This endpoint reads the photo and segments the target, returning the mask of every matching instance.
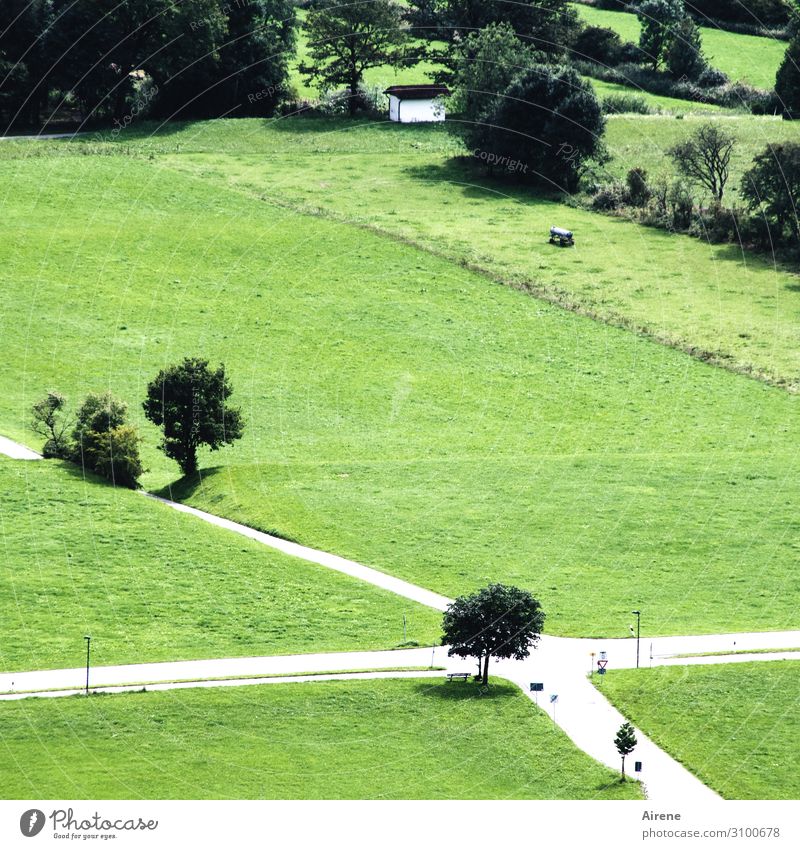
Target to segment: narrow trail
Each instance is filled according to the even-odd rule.
[[[527,697],[541,705],[579,748],[598,761],[618,770],[619,758],[612,737],[626,718],[611,705],[587,677],[595,655],[604,650],[611,669],[636,667],[636,641],[632,639],[592,639],[543,636],[529,658],[523,661],[494,660],[490,674],[508,679],[520,687]],[[140,689],[146,681],[148,690],[208,686],[232,686],[325,679],[302,673],[323,672],[328,677],[346,677],[336,670],[370,669],[362,676],[402,677],[396,672],[373,672],[380,667],[443,665],[450,671],[473,671],[474,664],[446,657],[446,647],[390,651],[336,653],[181,661],[92,668],[89,689],[119,692]],[[720,663],[794,656],[788,650],[800,648],[800,631],[785,631],[653,638],[641,641],[640,665],[644,667],[682,663]],[[145,492],[148,497],[169,508],[259,542],[284,553],[354,577],[441,611],[451,602],[448,598],[355,562],[255,530],[247,526]],[[643,762],[642,778],[648,799],[656,803],[699,802],[720,797],[637,729],[638,744],[633,758]],[[52,697],[80,692],[85,685],[85,668],[14,673],[0,676],[1,701],[36,695]],[[38,458],[34,451],[4,439],[0,451],[14,457]],[[770,653],[716,655],[712,657],[679,658],[681,654],[755,651],[771,649]],[[401,676],[435,677],[444,673],[410,672]],[[532,681],[544,684],[541,696],[530,691]],[[266,681],[259,676],[290,674],[291,678],[281,677]],[[22,695],[19,690],[40,692]]]

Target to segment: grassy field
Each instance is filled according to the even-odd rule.
[[[620,783],[616,774],[583,755],[516,687],[499,681],[482,697],[475,687],[416,679],[348,682],[340,681],[172,691],[82,698],[32,699],[3,705],[3,734],[0,743],[0,798],[313,799],[431,798],[436,799],[516,798],[549,799],[639,799],[642,795],[636,782]]]
[[[465,151],[446,127],[399,127],[380,122],[282,121],[265,127],[259,122],[199,125],[176,135],[177,155],[169,152],[169,140],[157,139],[148,144],[167,153],[166,162],[206,180],[213,179],[299,209],[324,212],[420,244],[455,261],[472,263],[500,277],[544,292],[560,303],[577,305],[595,316],[638,328],[681,347],[716,353],[719,361],[800,386],[800,350],[794,342],[800,332],[800,287],[797,276],[729,245],[711,245],[541,199],[529,190],[486,179],[482,170],[469,171],[451,158]],[[620,177],[632,166],[643,166],[655,174],[664,170],[666,148],[696,127],[701,118],[621,116],[610,121],[607,142],[615,158],[609,169]],[[741,140],[730,185],[733,190],[752,154],[770,141],[785,139],[793,130],[786,122],[738,116],[725,121]],[[578,238],[576,251],[554,251],[545,238],[551,225],[568,226]],[[451,224],[458,209],[458,227]]]
[[[425,644],[439,641],[439,613],[345,576],[272,551],[259,544],[205,524],[133,493],[79,477],[69,466],[55,462],[16,462],[0,458],[0,551],[0,619],[3,623],[0,672],[80,666],[84,660],[84,634],[92,634],[93,662],[97,665],[164,660],[363,649],[392,648],[403,641],[403,613],[407,615],[408,639]]]
[[[719,292],[730,287],[733,268],[753,275],[735,285],[746,288],[768,274],[691,242],[586,213],[578,252],[550,249],[538,236],[565,207],[492,195],[487,187],[435,180],[451,138],[443,131],[403,133],[394,127],[336,124],[344,130],[326,135],[321,124],[226,123],[169,133],[132,156],[86,155],[88,145],[36,148],[39,156],[5,161],[1,166],[9,188],[2,211],[10,238],[2,249],[3,318],[0,429],[24,437],[27,405],[50,385],[75,396],[108,387],[137,409],[146,382],[163,363],[195,352],[226,363],[247,420],[246,438],[234,448],[202,457],[203,483],[184,482],[173,490],[191,503],[359,560],[450,595],[496,580],[520,583],[543,598],[549,633],[621,634],[632,602],[646,610],[654,634],[796,627],[797,590],[798,398],[720,370],[626,332],[573,315],[393,239],[256,200],[258,194],[345,209],[402,237],[428,222],[434,243],[474,259],[470,237],[507,246],[526,232],[516,254],[558,284],[582,276],[601,290],[618,270],[623,253],[639,254],[632,288],[674,290],[692,317],[685,279],[699,266],[717,271]],[[154,450],[156,433],[143,422],[150,487],[173,481],[177,470]],[[711,295],[705,307],[711,323],[733,321]]]
[[[654,94],[634,87],[587,77],[594,89],[597,96],[602,99],[615,95],[635,96],[646,102],[653,112],[674,115],[701,114],[709,116],[738,114],[732,110],[712,104],[708,104]]]
[[[786,767],[795,762],[800,743],[800,681],[797,661],[770,661],[706,666],[676,666],[642,670],[613,671],[603,678],[602,690],[627,717],[707,784],[729,799],[775,799],[796,800],[800,794],[800,779],[797,770]]]
[[[772,89],[775,83],[775,77],[787,47],[786,42],[760,37],[735,33],[702,26],[703,49],[709,63],[723,71],[734,81],[739,80],[764,89]],[[636,14],[597,9],[576,3],[581,18],[591,25],[607,27],[618,32],[623,39],[638,43],[640,27]]]

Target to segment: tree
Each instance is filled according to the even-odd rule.
[[[484,160],[499,164],[511,162],[524,163],[524,169],[516,169],[517,175],[530,173],[540,180],[568,191],[574,190],[589,160],[603,156],[602,135],[606,124],[600,104],[591,85],[572,68],[560,66],[533,65],[516,78],[497,101],[495,108],[485,115],[482,123],[467,128],[466,135],[469,149],[480,151]]]
[[[197,449],[204,444],[213,451],[242,437],[243,428],[241,410],[227,406],[227,402],[233,391],[222,364],[215,370],[211,369],[207,360],[196,358],[185,358],[180,364],[161,370],[147,388],[147,396],[143,404],[145,415],[152,422],[163,429],[163,439],[160,448],[169,457],[177,461],[185,476],[197,472]]]
[[[790,42],[776,76],[775,91],[783,106],[784,114],[787,118],[800,118],[800,34],[797,34]]]
[[[800,143],[787,142],[769,146],[754,158],[752,167],[744,174],[741,187],[741,194],[750,210],[759,212],[779,238],[788,232],[789,236],[796,241],[800,240],[800,222],[798,218],[797,201],[800,196]]]
[[[653,70],[657,70],[662,63],[672,42],[677,26],[686,18],[686,13],[683,0],[644,0],[637,8],[637,14],[641,27],[639,46],[651,63]]]
[[[614,743],[622,759],[622,777],[625,778],[625,759],[635,748],[638,742],[636,738],[634,730],[631,724],[627,722],[620,727],[614,740]]]
[[[40,121],[41,112],[47,101],[51,64],[49,28],[53,19],[52,0],[2,0],[3,21],[0,25],[0,118],[6,126],[15,123],[36,127]]]
[[[699,28],[691,17],[687,16],[676,24],[673,35],[665,54],[665,60],[668,70],[676,79],[687,80],[697,80],[708,66],[707,61],[702,50],[702,39]]]
[[[518,39],[509,23],[492,23],[482,30],[469,34],[457,48],[452,83],[454,90],[453,106],[466,122],[474,122],[493,107],[497,99],[507,88],[514,77],[541,58],[532,48]]]
[[[477,657],[479,665],[483,662],[482,681],[488,685],[490,657],[525,659],[540,637],[545,617],[539,602],[527,591],[511,586],[493,584],[472,595],[459,597],[449,605],[444,615],[442,644],[451,646],[447,654],[462,657]]]
[[[126,423],[127,411],[127,404],[117,399],[110,392],[100,394],[92,393],[88,394],[76,413],[76,418],[72,434],[72,452],[75,460],[80,463],[84,462],[84,450],[87,442],[94,438],[91,434],[100,434],[122,426]]]
[[[709,190],[716,201],[721,203],[730,173],[730,160],[737,140],[718,123],[709,123],[701,126],[688,138],[674,146],[669,152],[679,172],[690,181],[699,183]]]
[[[401,8],[390,0],[373,0],[367,3],[342,3],[337,0],[320,0],[319,4],[309,11],[304,27],[308,39],[311,64],[301,63],[300,70],[310,83],[317,82],[324,90],[344,86],[349,90],[348,106],[351,115],[356,113],[358,106],[357,96],[365,71],[371,68],[386,65],[397,66],[405,59],[403,47],[408,37],[403,27]]]
[[[93,115],[123,117],[132,91],[132,71],[144,70],[157,82],[162,107],[171,102],[183,104],[199,91],[205,91],[219,56],[215,53],[226,32],[226,19],[217,0],[131,0],[122,3],[117,0],[95,0],[77,3],[72,0],[52,0],[54,8],[53,55],[57,60],[53,75],[55,81],[63,90],[74,92],[86,117]]]
[[[67,406],[66,398],[58,392],[51,390],[41,399],[32,406],[32,429],[37,433],[47,438],[42,452],[45,458],[68,458],[70,454],[70,447],[68,431],[71,422],[66,412]]]
[[[484,28],[493,23],[507,22],[519,38],[530,42],[535,49],[552,57],[562,56],[578,34],[580,27],[577,12],[568,0],[533,0],[514,2],[506,0],[444,0],[443,16],[450,28],[451,38]]]
[[[213,88],[222,111],[228,112],[237,107],[236,114],[271,114],[287,84],[289,58],[293,55],[295,43],[295,5],[293,0],[247,0],[246,3],[224,3],[228,19],[228,30],[224,46],[220,50],[219,75],[220,83]]]

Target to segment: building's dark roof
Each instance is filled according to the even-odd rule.
[[[431,99],[436,97],[449,95],[450,91],[445,85],[421,84],[419,85],[396,85],[388,87],[385,91],[386,94],[393,95],[401,100],[406,99]]]

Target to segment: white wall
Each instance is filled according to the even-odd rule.
[[[399,121],[403,123],[445,121],[445,111],[444,104],[438,99],[426,99],[422,100],[408,99],[401,101],[394,95],[390,95],[389,118],[393,121]]]

